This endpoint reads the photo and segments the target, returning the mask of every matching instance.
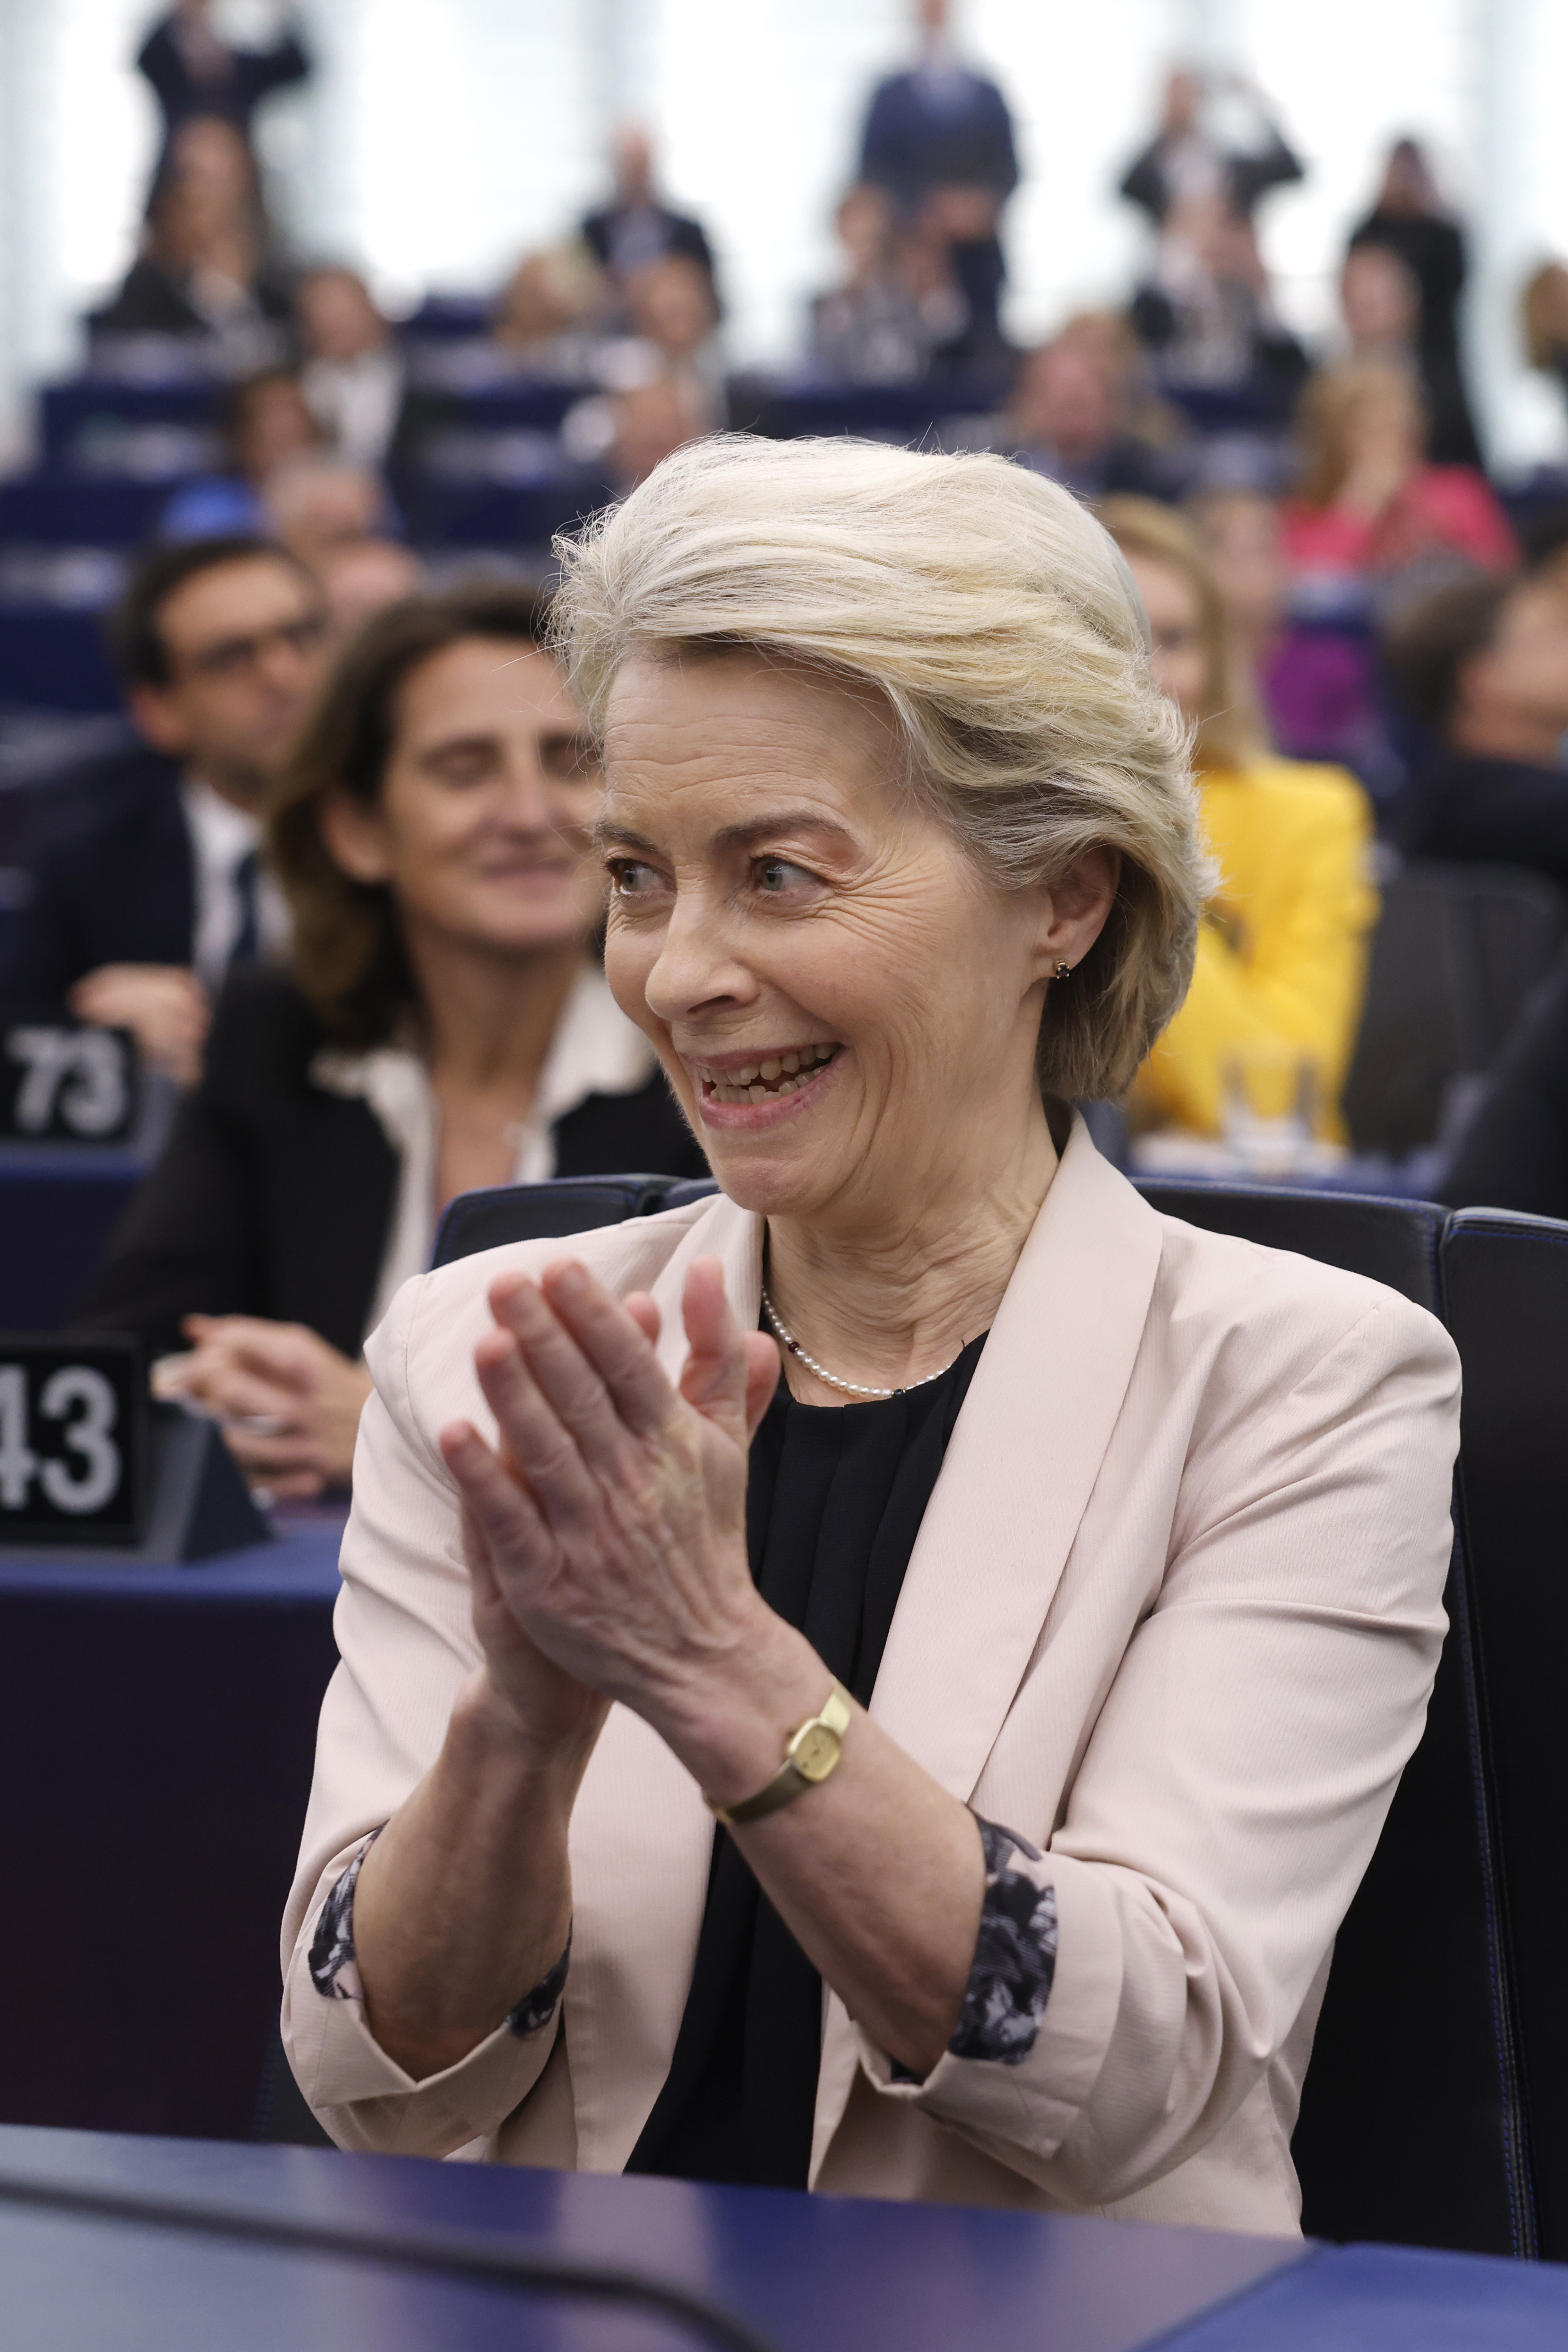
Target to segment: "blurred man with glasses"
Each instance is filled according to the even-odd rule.
[[[79,1018],[131,1029],[149,1064],[188,1084],[196,1076],[213,995],[232,962],[285,947],[288,929],[281,901],[258,861],[259,814],[266,792],[289,749],[319,673],[326,625],[321,593],[310,573],[284,551],[259,540],[236,536],[162,548],[134,575],[113,617],[111,636],[139,744],[59,778],[38,794],[22,862],[32,878],[28,902],[0,947],[0,1001],[67,1006]]]

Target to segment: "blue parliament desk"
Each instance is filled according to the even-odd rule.
[[[1384,2248],[1346,2248],[958,2207],[924,2207],[422,2160],[0,2128],[0,2346],[9,2352],[670,2352],[702,2339],[679,2323],[489,2283],[432,2275],[327,2252],[285,2248],[7,2202],[10,2182],[178,2198],[214,2211],[353,2230],[402,2243],[456,2231],[470,2242],[614,2264],[695,2293],[744,2322],[774,2352],[1558,2352],[1568,2340],[1568,2270]]]
[[[8,1916],[0,1945],[0,2122],[244,2138],[250,2128],[279,1999],[278,1931],[309,1790],[319,1704],[335,1661],[331,1622],[342,1513],[318,1511],[279,1516],[276,1540],[190,1566],[65,1562],[41,1551],[0,1550],[0,1870]]]

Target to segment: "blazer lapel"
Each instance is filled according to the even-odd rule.
[[[871,1704],[871,1714],[951,1794],[968,1800],[1028,1664],[1119,1415],[1141,1341],[1161,1254],[1160,1221],[1125,1180],[1100,1157],[1079,1118],[994,1322],[915,1543]]]
[[[991,1329],[911,1554],[869,1712],[951,1794],[968,1801],[1028,1666],[1121,1408],[1143,1332],[1163,1244],[1158,1217],[1097,1151],[1079,1118]],[[840,1999],[826,1994],[810,2177],[814,2185],[848,2103],[858,2063],[853,2026]]]

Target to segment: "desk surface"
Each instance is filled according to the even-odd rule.
[[[205,2203],[389,2230],[457,2228],[647,2271],[701,2293],[749,2320],[785,2352],[1130,2352],[1302,2258],[1300,2244],[1056,2220],[973,2209],[925,2208],[634,2179],[321,2152],[0,2129],[0,2172],[196,2197]],[[670,2352],[695,2340],[667,2321],[549,2302],[493,2285],[429,2279],[327,2255],[225,2244],[154,2229],[37,2213],[0,2204],[1,2345],[47,2352]]]
[[[456,2229],[553,2253],[602,2258],[695,2290],[746,2319],[783,2352],[1558,2352],[1568,2340],[1568,2270],[1379,2247],[1345,2249],[966,2208],[907,2206],[675,2183],[273,2148],[0,2128],[0,2175],[195,2199],[207,2207],[395,2231]],[[667,2321],[546,2303],[532,2294],[385,2271],[350,2258],[237,2245],[151,2227],[38,2212],[0,2203],[0,2346],[38,2352],[668,2352],[693,2340]]]
[[[277,1514],[273,1540],[193,1563],[153,1564],[117,1559],[107,1552],[98,1560],[61,1559],[46,1549],[0,1549],[0,1602],[9,1596],[174,1601],[200,1604],[276,1601],[332,1603],[339,1587],[337,1561],[347,1508],[326,1507]]]

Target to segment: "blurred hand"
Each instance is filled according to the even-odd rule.
[[[329,1486],[348,1486],[360,1415],[374,1383],[363,1363],[347,1358],[306,1327],[238,1316],[215,1318],[193,1314],[183,1326],[195,1345],[188,1354],[165,1359],[153,1369],[153,1388],[159,1397],[184,1397],[214,1415],[249,1484],[281,1498],[314,1496]]]
[[[205,990],[193,970],[178,966],[114,964],[99,968],[78,982],[68,996],[68,1007],[79,1021],[131,1031],[146,1065],[188,1087],[200,1075],[202,1050],[210,1024],[211,1009]]]

